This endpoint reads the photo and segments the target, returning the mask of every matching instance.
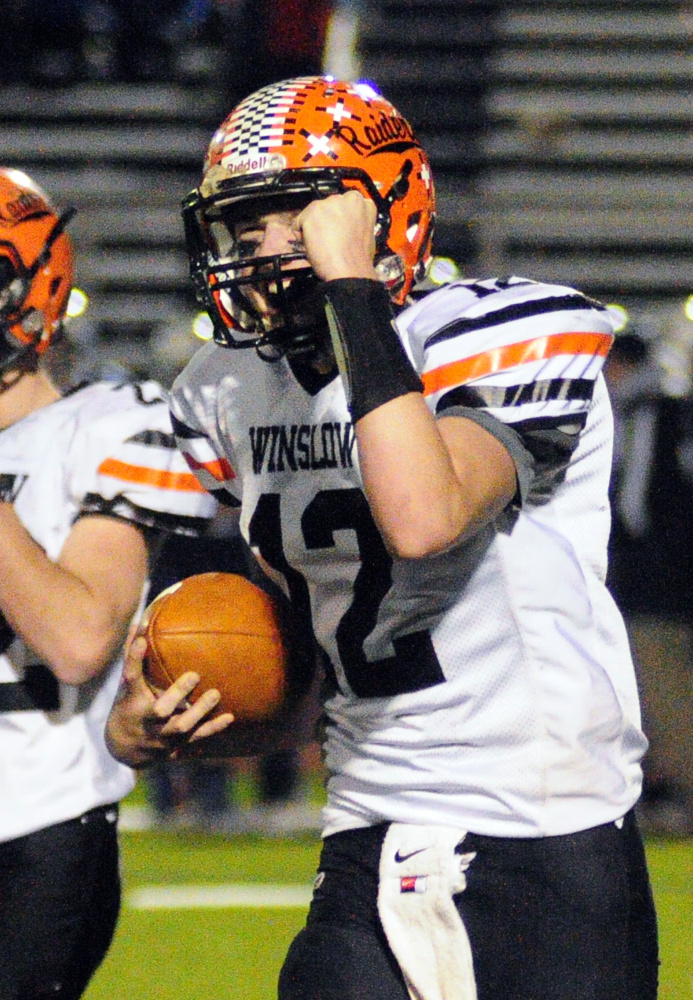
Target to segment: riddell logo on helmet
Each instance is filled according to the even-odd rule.
[[[23,192],[16,200],[6,203],[0,210],[0,218],[3,221],[12,225],[16,224],[31,216],[37,217],[43,215],[48,214],[48,209],[44,201],[40,196],[30,192]]]
[[[264,155],[233,162],[226,161],[223,165],[226,171],[232,175],[239,175],[251,172],[276,171],[283,170],[286,166],[286,160],[281,154],[273,154],[271,155]]]
[[[384,152],[400,152],[406,149],[418,146],[411,128],[405,119],[397,115],[388,115],[381,113],[378,119],[374,118],[372,124],[364,125],[362,136],[358,136],[355,130],[351,125],[340,123],[334,127],[340,138],[345,141],[358,153],[364,156],[368,156]]]

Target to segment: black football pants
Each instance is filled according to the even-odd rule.
[[[0,844],[0,1000],[77,1000],[105,955],[113,936],[120,904],[120,892],[116,822],[117,807],[109,806],[89,811],[82,816]]]
[[[658,967],[656,918],[641,839],[632,813],[620,827],[609,824],[568,836],[533,839],[495,838],[470,834],[464,839],[463,852],[477,852],[467,871],[467,889],[455,898],[471,944],[479,1000],[656,1000]],[[336,834],[325,840],[316,887],[306,926],[292,944],[280,975],[279,1000],[409,1000],[401,974],[385,938],[377,913],[378,866],[385,825]]]

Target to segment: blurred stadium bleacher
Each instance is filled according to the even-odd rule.
[[[690,326],[682,307],[693,287],[693,131],[691,127],[693,87],[693,12],[675,0],[568,0],[501,3],[495,0],[367,0],[351,5],[358,14],[357,48],[361,74],[383,90],[412,122],[435,165],[439,202],[438,253],[455,258],[468,273],[516,273],[572,284],[596,296],[625,305],[650,331],[687,345]],[[123,363],[169,376],[193,348],[190,325],[195,309],[188,279],[179,213],[180,198],[196,183],[208,137],[229,106],[226,64],[244,43],[221,35],[187,49],[187,63],[165,79],[146,82],[86,80],[48,86],[16,82],[1,87],[0,144],[4,163],[25,168],[61,201],[81,210],[72,228],[79,247],[78,281],[90,295],[89,329],[103,357],[123,355]]]

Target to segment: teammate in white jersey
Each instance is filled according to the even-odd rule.
[[[215,342],[202,347],[173,387],[173,417],[180,446],[205,487],[239,511],[242,532],[261,563],[313,628],[327,660],[326,758],[330,773],[321,865],[307,924],[291,948],[280,977],[280,1000],[590,1000],[653,1000],[657,986],[656,923],[642,846],[632,811],[640,793],[643,739],[634,674],[623,622],[604,585],[612,424],[601,368],[614,332],[608,310],[573,289],[516,278],[456,281],[422,298],[416,292],[430,258],[435,201],[429,164],[410,127],[391,105],[366,87],[307,77],[267,87],[241,102],[213,136],[200,187],[183,202],[193,279],[215,325]],[[111,718],[117,753],[143,760],[149,751],[137,699],[140,646],[135,646],[128,667],[133,689]],[[169,711],[186,691],[173,687],[158,712]]]
[[[61,396],[39,359],[60,334],[72,280],[72,249],[64,228],[69,214],[58,215],[44,193],[22,172],[0,169],[0,659],[0,994],[3,1000],[71,1000],[80,996],[111,941],[120,902],[116,834],[117,802],[133,787],[133,773],[108,755],[103,729],[121,674],[120,649],[145,594],[150,543],[165,530],[195,533],[217,506],[199,485],[175,447],[166,402],[158,385],[97,383]]]

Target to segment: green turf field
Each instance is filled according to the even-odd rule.
[[[121,835],[126,901],[113,948],[86,994],[87,1000],[262,1000],[276,998],[276,976],[288,944],[304,920],[305,904],[292,905],[292,895],[285,887],[297,886],[301,898],[307,893],[316,867],[320,841],[314,836],[286,839],[141,832]],[[649,841],[648,852],[659,915],[662,959],[660,1000],[693,1000],[693,841]],[[248,899],[236,889],[234,898],[211,899],[218,905],[189,908],[164,908],[172,902],[151,892],[148,897],[136,894],[144,887],[197,886],[239,886],[252,890]],[[269,897],[261,888],[270,885]]]
[[[650,841],[646,845],[657,907],[660,931],[661,973],[660,1000],[693,1000],[693,840]]]
[[[230,1000],[257,1000],[276,996],[276,976],[287,945],[303,923],[306,906],[274,908],[263,907],[138,910],[129,905],[133,891],[142,886],[236,884],[296,884],[308,891],[316,868],[319,844],[316,837],[282,840],[270,838],[209,836],[189,834],[131,833],[121,836],[125,890],[123,913],[112,949],[85,996],[90,1000]]]

